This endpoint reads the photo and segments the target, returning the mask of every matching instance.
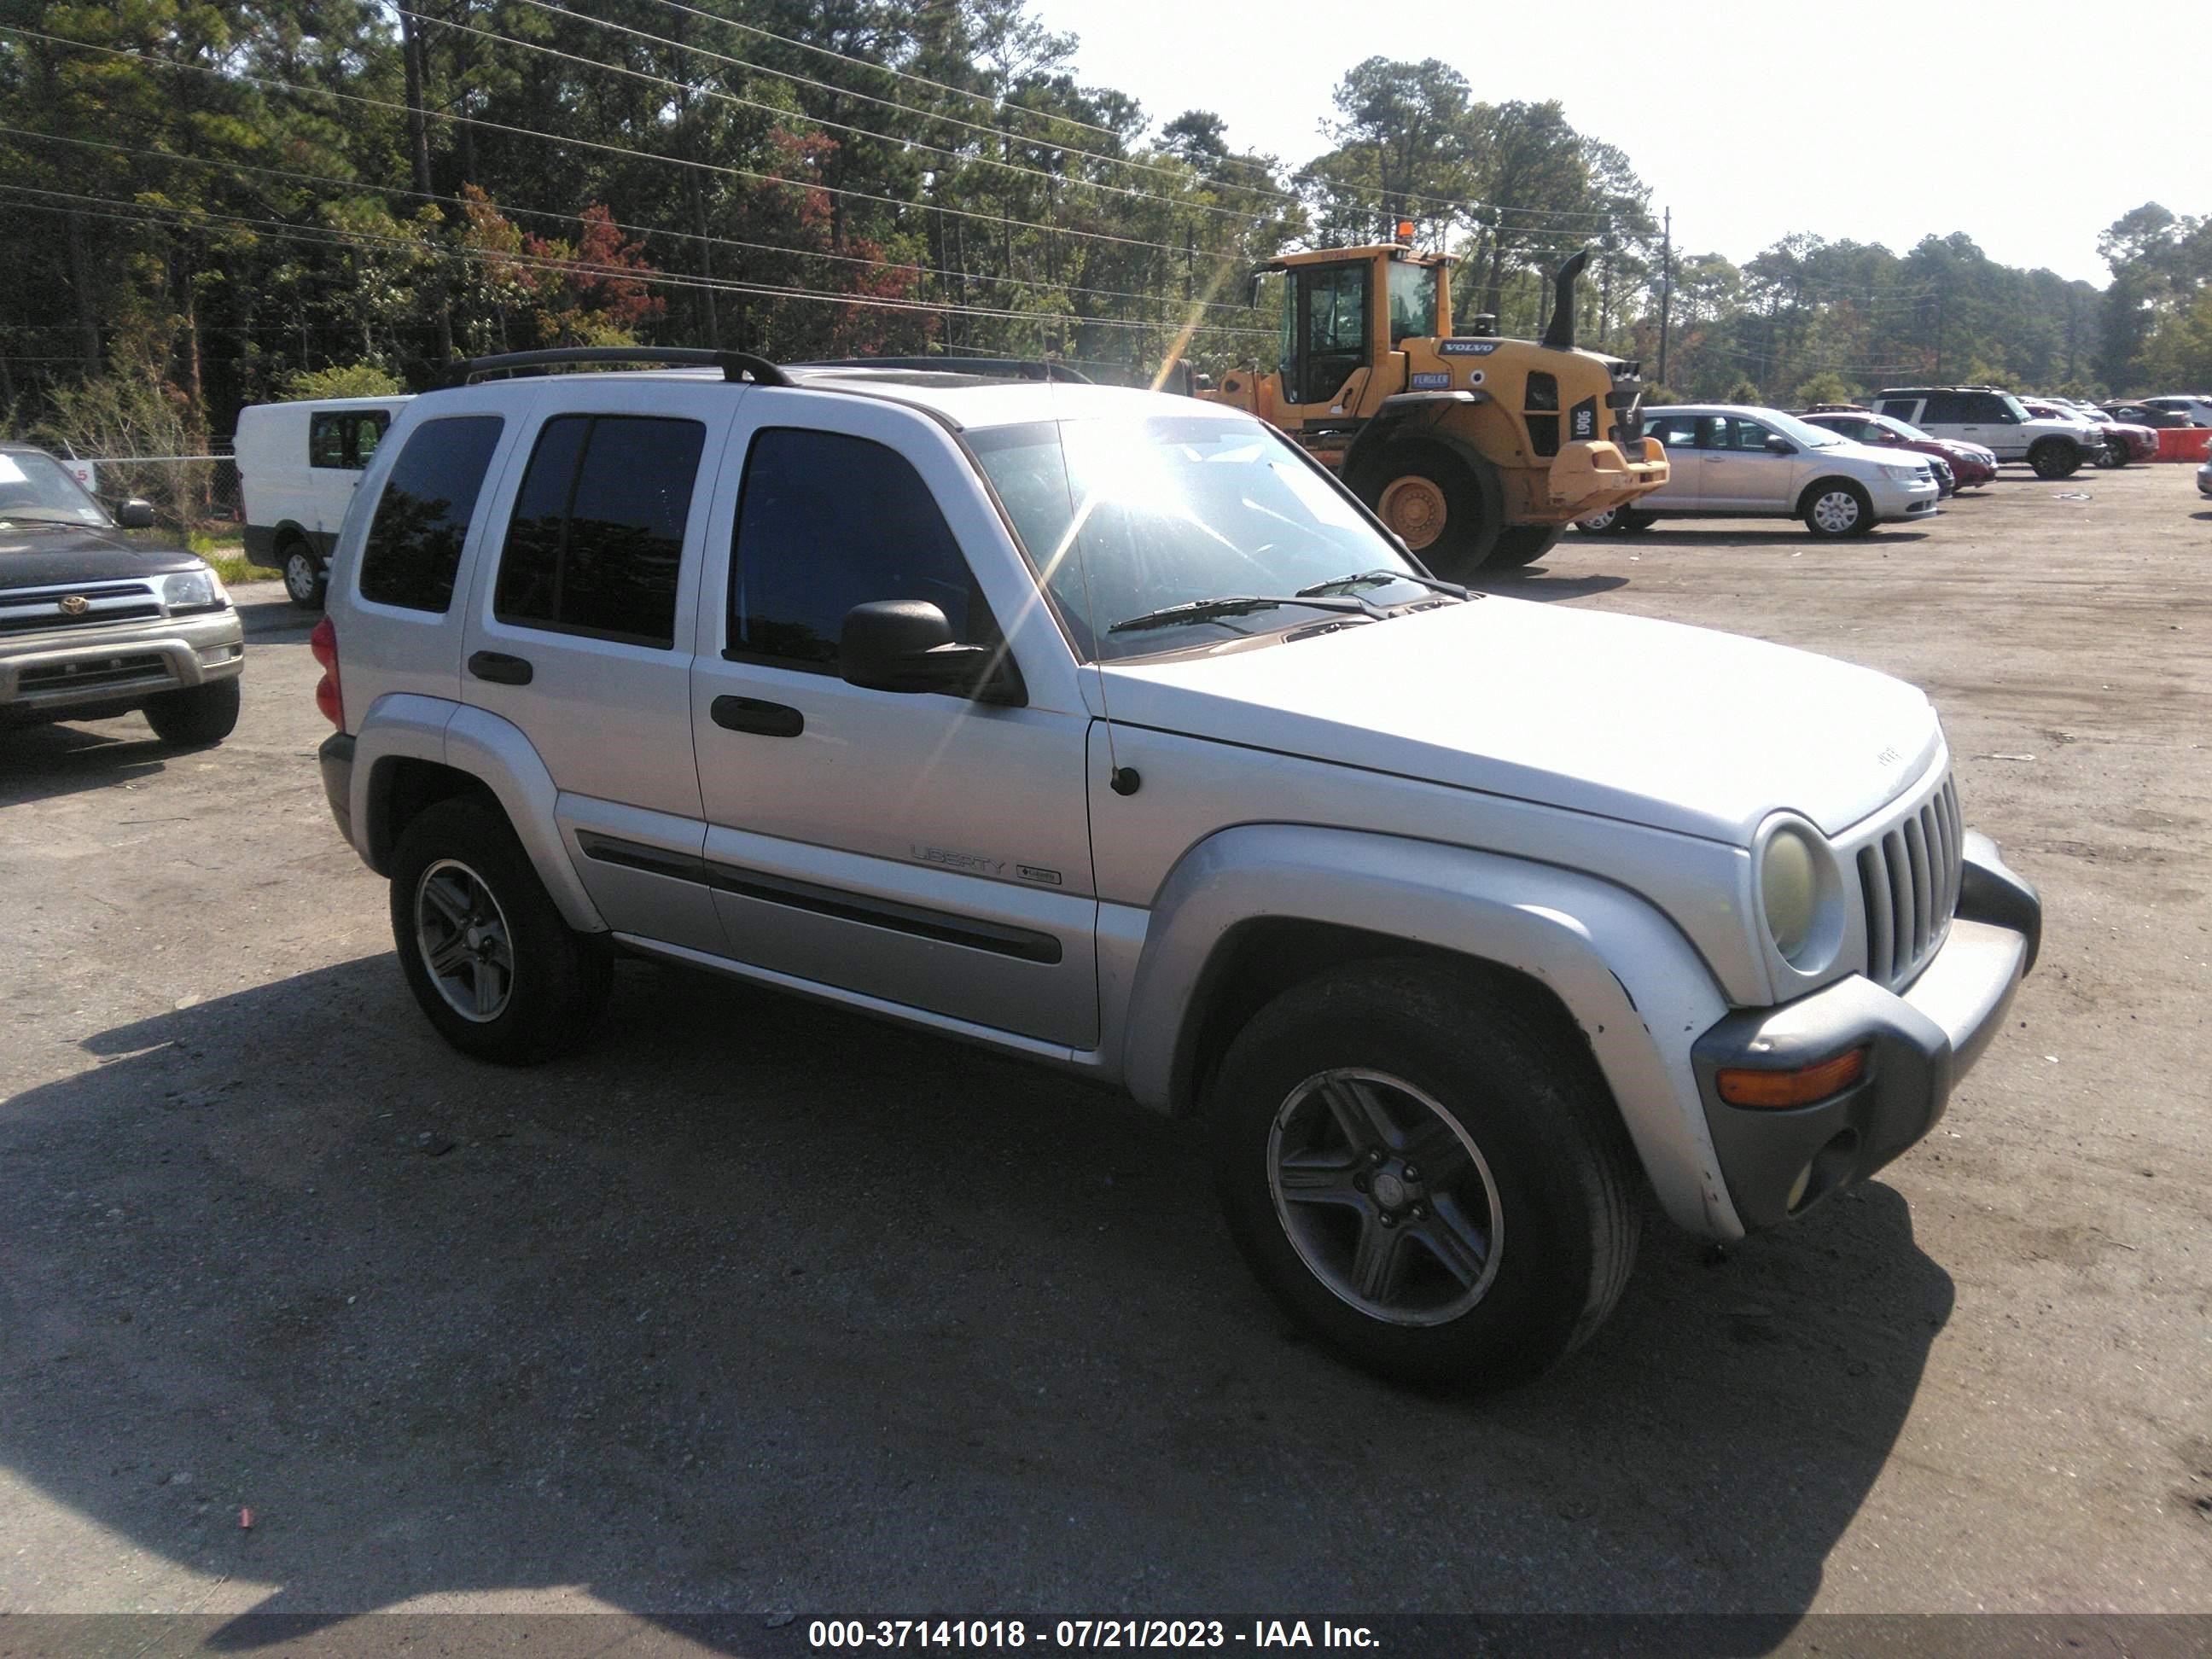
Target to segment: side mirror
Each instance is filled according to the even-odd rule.
[[[1790,455],[1797,453],[1797,446],[1790,440],[1778,434],[1771,434],[1766,439],[1765,448],[1777,455]]]
[[[1027,694],[1011,656],[1000,649],[956,642],[945,614],[937,605],[922,601],[892,600],[866,603],[848,611],[841,627],[839,653],[841,677],[848,683],[864,689],[904,693],[945,692],[976,701],[1025,706]]]
[[[151,503],[142,498],[133,497],[122,503],[117,513],[117,521],[120,527],[128,530],[151,529],[156,521]]]

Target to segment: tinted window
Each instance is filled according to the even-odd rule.
[[[614,638],[665,647],[672,645],[682,545],[704,435],[704,425],[692,421],[612,416],[562,416],[548,421],[540,433],[510,521],[495,589],[494,612],[503,622]]]
[[[365,468],[372,459],[391,421],[390,414],[381,410],[370,412],[359,416],[354,432],[353,465],[357,468]]]
[[[498,416],[471,416],[427,422],[414,429],[387,479],[366,541],[360,576],[360,592],[368,601],[441,613],[449,607],[470,520],[503,423]]]
[[[1824,417],[1812,422],[1853,441],[1887,441],[1887,435],[1865,420]]]
[[[343,469],[348,466],[346,450],[347,428],[350,417],[341,414],[326,412],[312,414],[309,432],[309,461],[312,467]]]
[[[1967,398],[1961,394],[1942,392],[1931,394],[1927,399],[1921,424],[1966,423],[1977,418],[1969,409]]]
[[[1687,415],[1674,415],[1657,417],[1648,423],[1645,435],[1656,438],[1665,447],[1670,448],[1695,448],[1702,417]]]
[[[1882,400],[1877,406],[1879,412],[1896,419],[1910,422],[1913,418],[1917,400],[1911,398]]]
[[[751,446],[742,487],[734,550],[728,634],[731,653],[827,667],[836,664],[842,619],[854,606],[878,600],[925,600],[943,610],[957,641],[989,643],[993,631],[957,542],[923,480],[905,459],[874,441],[825,432],[773,428],[761,431]]]

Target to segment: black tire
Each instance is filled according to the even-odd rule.
[[[2039,441],[2031,449],[2027,458],[2029,464],[2039,477],[2047,481],[2064,479],[2078,470],[2081,463],[2081,453],[2076,447],[2064,439],[2053,437]]]
[[[1626,527],[1627,509],[1621,507],[1614,507],[1575,521],[1574,527],[1578,532],[1595,535],[1614,535],[1624,533]]]
[[[1236,1242],[1261,1282],[1285,1310],[1350,1361],[1397,1380],[1492,1389],[1529,1379],[1557,1363],[1596,1330],[1617,1300],[1633,1263],[1641,1218],[1626,1137],[1586,1046],[1546,1007],[1519,992],[1419,962],[1384,961],[1352,964],[1291,988],[1260,1011],[1233,1041],[1208,1093],[1217,1189]],[[1312,1122],[1325,1134],[1345,1121],[1318,1093],[1326,1086],[1364,1088],[1428,1127],[1377,1166],[1351,1141],[1329,1152],[1303,1138]],[[1347,1228],[1361,1240],[1387,1240],[1381,1314],[1358,1304],[1308,1262],[1349,1259],[1346,1277],[1375,1261],[1367,1243],[1343,1240]],[[1301,1178],[1323,1184],[1341,1166],[1352,1183],[1302,1201],[1277,1200],[1279,1154]],[[1443,1149],[1452,1182],[1423,1186],[1403,1158]],[[1476,1257],[1465,1231],[1481,1207],[1498,1247]],[[1444,1255],[1427,1241],[1443,1231],[1455,1236],[1462,1268],[1447,1273]],[[1399,1204],[1401,1232],[1382,1224],[1383,1203]]]
[[[1800,516],[1816,538],[1836,539],[1867,534],[1875,528],[1875,516],[1871,501],[1863,487],[1847,478],[1828,478],[1809,486],[1801,499]]]
[[[313,611],[324,609],[328,574],[304,542],[295,538],[288,539],[279,550],[283,576],[289,599],[299,608]]]
[[[1507,526],[1500,532],[1487,561],[1488,568],[1498,569],[1522,567],[1538,561],[1556,546],[1564,533],[1564,526],[1518,525]]]
[[[220,743],[234,731],[240,712],[240,678],[233,678],[157,695],[146,702],[143,709],[156,736],[165,743],[181,745],[204,745]]]
[[[1636,534],[1650,532],[1658,521],[1659,515],[1651,512],[1628,510],[1624,512],[1620,522],[1620,532],[1626,534]]]
[[[568,928],[502,812],[486,798],[465,797],[434,803],[408,824],[392,856],[390,908],[396,950],[410,988],[434,1028],[454,1048],[479,1059],[509,1065],[535,1064],[565,1052],[583,1042],[611,989],[612,955],[602,942]],[[433,972],[431,928],[418,921],[417,908],[441,927],[451,915],[437,901],[471,893],[471,881],[490,902],[465,907],[473,922],[451,922],[441,944],[461,949],[452,975]],[[469,970],[468,989],[489,986],[474,1014],[460,1012],[459,970]],[[437,887],[437,898],[424,896],[426,884]],[[455,1000],[441,985],[453,982]]]
[[[2130,458],[2128,449],[2123,441],[2109,440],[2097,455],[2096,465],[2101,469],[2118,470],[2129,465]]]
[[[1449,580],[1466,580],[1487,562],[1503,526],[1486,504],[1489,495],[1462,460],[1434,445],[1415,443],[1395,448],[1364,466],[1354,491],[1395,531],[1406,539],[1413,553],[1432,574]],[[1443,515],[1433,540],[1423,540],[1418,529],[1411,535],[1392,516],[1406,517],[1400,494],[1430,495]]]

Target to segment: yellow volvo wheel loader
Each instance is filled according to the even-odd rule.
[[[1280,371],[1231,370],[1200,397],[1243,408],[1284,430],[1340,476],[1434,572],[1461,580],[1481,568],[1527,564],[1547,552],[1569,523],[1632,501],[1667,483],[1669,465],[1659,444],[1641,436],[1641,365],[1575,347],[1573,292],[1588,251],[1571,257],[1556,275],[1557,307],[1541,342],[1499,337],[1486,316],[1469,337],[1452,334],[1449,259],[1395,243],[1287,255],[1254,271],[1249,299],[1268,276],[1285,280]]]

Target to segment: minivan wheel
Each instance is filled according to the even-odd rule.
[[[295,541],[290,543],[283,562],[283,576],[287,592],[293,603],[300,608],[318,610],[323,608],[327,578],[306,546]]]
[[[568,928],[503,816],[487,801],[465,798],[440,802],[424,810],[403,832],[392,863],[390,908],[395,945],[406,981],[422,1010],[448,1043],[477,1058],[505,1064],[532,1064],[550,1058],[580,1043],[611,990],[611,955],[600,942]]]
[[[1866,533],[1874,527],[1875,517],[1871,501],[1863,488],[1848,480],[1832,479],[1816,484],[1808,495],[1803,510],[1804,520],[1811,532],[1819,537],[1838,538]]]
[[[1217,1188],[1236,1243],[1261,1283],[1285,1310],[1350,1361],[1399,1380],[1496,1389],[1540,1375],[1594,1332],[1615,1303],[1632,1265],[1639,1223],[1622,1133],[1589,1055],[1542,1010],[1425,963],[1382,961],[1353,964],[1293,988],[1264,1007],[1232,1042],[1208,1093]]]
[[[165,743],[181,745],[198,745],[217,744],[232,734],[240,716],[241,702],[240,680],[236,677],[155,695],[143,704],[143,712],[156,736]]]
[[[1592,534],[1619,534],[1626,528],[1626,509],[1616,507],[1575,521],[1575,527],[1581,532]]]
[[[2081,456],[2076,447],[2061,437],[2041,440],[2031,448],[2028,457],[2029,463],[2039,477],[2046,480],[2062,479],[2072,475],[2081,465]]]

